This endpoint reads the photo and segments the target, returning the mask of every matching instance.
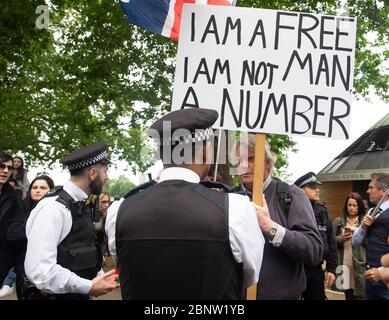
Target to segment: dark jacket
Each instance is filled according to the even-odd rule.
[[[7,183],[3,185],[3,186],[0,196],[0,284],[3,282],[9,271],[13,267],[15,267],[15,272],[20,275],[23,271],[24,259],[24,251],[25,253],[27,241],[25,233],[25,219],[20,199],[19,199],[15,190]]]
[[[292,197],[292,201],[288,215],[284,212],[277,196],[277,182],[273,179],[264,192],[271,218],[273,221],[286,228],[286,232],[280,247],[275,247],[268,241],[265,242],[263,261],[258,284],[257,299],[264,300],[299,299],[306,286],[306,279],[304,269],[304,264],[313,265],[319,264],[322,258],[323,251],[322,246],[322,241],[317,227],[312,207],[308,199],[301,189],[293,185],[290,186],[289,190]]]
[[[327,207],[323,204],[319,203],[312,203],[313,208],[317,224],[322,239],[323,245],[323,258],[326,262],[326,271],[330,272],[335,274],[337,265],[337,249],[336,240],[334,236],[332,223],[329,215]]]

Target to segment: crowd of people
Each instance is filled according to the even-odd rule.
[[[27,221],[31,213],[41,199],[51,191],[55,190],[55,184],[52,178],[46,175],[39,175],[30,182],[27,177],[27,171],[24,167],[24,163],[22,157],[18,156],[12,157],[2,152],[0,154],[0,168],[2,179],[0,181],[1,191],[0,195],[1,225],[4,231],[1,248],[4,252],[0,252],[1,257],[5,257],[10,256],[14,257],[13,265],[8,272],[0,287],[0,299],[12,294],[15,286],[18,299],[23,299],[26,283],[30,284],[29,280],[25,277],[24,264],[25,256],[27,248],[27,241],[25,233],[25,229]],[[105,219],[108,207],[110,203],[110,196],[107,192],[103,191],[100,195],[92,199],[96,208],[99,213],[94,223],[96,234],[96,242],[101,252],[103,258],[109,254],[107,248],[107,239],[105,235],[104,228]],[[2,280],[4,274],[3,269],[10,265],[5,259],[4,263],[0,263],[2,272]]]
[[[18,298],[28,300],[89,300],[91,296],[98,297],[120,287],[123,299],[246,299],[246,288],[257,285],[256,299],[326,300],[325,287],[343,291],[346,299],[378,299],[389,300],[389,175],[385,173],[373,173],[367,191],[372,208],[367,208],[361,195],[353,192],[346,196],[342,212],[332,221],[327,208],[320,200],[320,182],[313,172],[308,172],[290,185],[271,175],[277,156],[266,143],[263,178],[263,204],[253,204],[255,136],[250,134],[247,141],[239,141],[234,145],[240,182],[238,186],[231,188],[220,183],[205,182],[211,168],[208,160],[212,155],[212,127],[218,116],[217,111],[193,108],[171,112],[155,122],[150,129],[159,134],[160,152],[164,167],[157,181],[151,181],[133,190],[111,205],[111,196],[103,190],[109,169],[108,146],[104,143],[96,143],[77,150],[60,160],[70,171],[70,180],[58,187],[48,175],[40,175],[29,184],[22,157],[0,152],[0,267],[1,297],[11,294],[15,285]],[[193,155],[183,163],[175,162],[172,152],[176,146],[188,146]],[[110,255],[115,258],[118,267],[107,272],[103,271],[105,257]],[[175,139],[174,130],[185,129],[189,134]],[[163,125],[168,120],[171,126]]]

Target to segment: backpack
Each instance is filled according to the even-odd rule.
[[[276,188],[277,196],[278,200],[286,216],[287,217],[288,217],[293,198],[290,192],[289,185],[278,178],[273,177],[273,178],[277,183],[277,190]]]

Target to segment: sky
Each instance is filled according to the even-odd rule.
[[[389,113],[389,104],[385,104],[376,97],[372,97],[370,102],[363,100],[353,100],[351,110],[350,138],[347,140],[339,140],[297,136],[292,136],[297,143],[296,148],[299,150],[295,153],[291,152],[288,155],[289,166],[286,171],[288,179],[291,183],[304,174],[310,171],[317,173],[327,165],[332,160],[350,145],[384,116]],[[139,175],[135,176],[131,171],[127,163],[122,161],[116,164],[117,168],[112,167],[109,171],[110,178],[118,178],[122,173],[134,183],[137,184],[144,182],[147,177]],[[67,171],[61,170],[59,167],[54,170],[49,171],[49,175],[54,179],[56,185],[61,185],[65,183],[69,177]],[[161,163],[158,163],[145,172],[151,172],[154,179],[162,167]],[[38,173],[43,171],[43,168],[31,168],[28,175],[30,182]]]

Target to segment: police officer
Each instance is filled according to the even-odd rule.
[[[61,299],[84,300],[89,299],[89,296],[99,296],[110,291],[118,286],[115,281],[116,277],[113,270],[104,274],[101,270],[101,258],[96,246],[92,213],[86,201],[89,195],[93,194],[97,195],[101,192],[103,184],[108,178],[107,172],[109,163],[106,143],[100,142],[75,151],[60,161],[68,167],[71,175],[70,179],[65,185],[41,200],[31,214],[27,222],[26,231],[28,242],[25,263],[25,271],[28,278],[39,291],[31,295],[30,299]]]
[[[123,299],[240,299],[242,287],[247,287],[257,282],[262,262],[264,239],[258,225],[255,208],[248,198],[241,195],[229,194],[206,188],[198,182],[207,176],[211,162],[212,146],[211,141],[213,134],[211,127],[218,117],[218,113],[214,110],[191,108],[171,112],[154,123],[149,133],[159,141],[164,168],[157,183],[144,190],[125,199],[119,209],[116,224],[116,245],[122,295]]]
[[[326,284],[329,289],[335,283],[335,274],[337,263],[337,256],[336,241],[332,229],[332,223],[328,213],[327,207],[323,204],[318,202],[320,199],[320,188],[321,182],[317,180],[315,173],[309,172],[296,180],[294,184],[302,189],[309,199],[312,205],[316,220],[323,244],[323,258],[326,262],[327,279]],[[324,284],[324,271],[322,267],[322,262],[316,266],[309,266],[305,265],[305,269],[307,281],[307,285],[306,289],[303,293],[303,298],[306,300],[326,300]]]

